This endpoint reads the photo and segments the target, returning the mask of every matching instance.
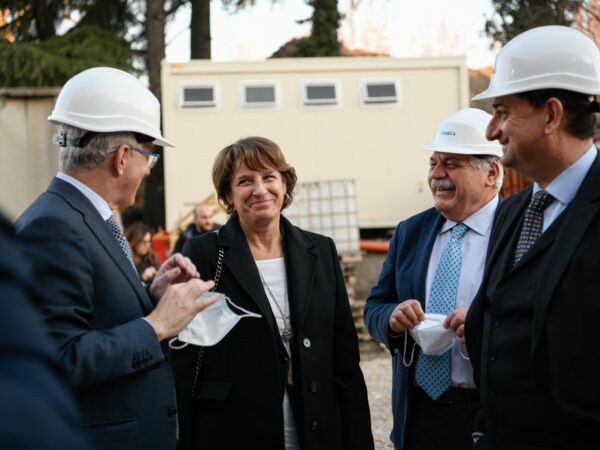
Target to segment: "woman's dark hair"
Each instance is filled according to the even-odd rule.
[[[138,255],[135,250],[138,244],[142,242],[147,233],[153,234],[148,226],[141,222],[134,222],[128,227],[126,229],[124,234],[130,245],[133,259],[135,264],[139,265],[144,262],[147,262],[153,265],[157,262],[151,245],[149,251],[145,256]]]

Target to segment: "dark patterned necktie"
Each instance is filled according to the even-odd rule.
[[[106,223],[125,254],[131,265],[137,276],[138,273],[132,257],[131,248],[127,240],[123,234],[113,215],[111,215],[106,221]]]
[[[523,224],[517,245],[515,250],[511,269],[515,266],[538,238],[540,237],[543,231],[543,215],[544,211],[553,201],[554,197],[546,191],[542,189],[535,193],[524,214]]]

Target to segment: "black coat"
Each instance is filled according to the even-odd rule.
[[[225,293],[236,305],[262,315],[261,319],[243,318],[220,343],[205,349],[193,400],[192,388],[199,347],[191,346],[173,352],[180,421],[180,449],[203,449],[236,450],[242,448],[259,448],[263,450],[284,450],[282,405],[288,360],[272,312],[247,242],[237,219],[233,218],[216,233],[209,233],[187,241],[183,253],[192,260],[204,278],[211,279],[215,273],[218,247],[224,248],[224,264],[217,291]],[[359,365],[358,342],[335,246],[331,239],[301,230],[281,217],[292,326],[294,336],[291,344],[294,383],[289,392],[302,450],[369,450],[373,447],[366,387]]]
[[[492,237],[493,245],[481,288],[469,310],[465,330],[468,350],[480,390],[482,409],[487,428],[486,436],[481,442],[481,448],[536,449],[600,448],[600,327],[598,323],[600,315],[600,162],[598,156],[572,202],[535,243],[511,271],[509,267],[521,227],[523,213],[531,198],[531,188],[509,199],[501,206]]]

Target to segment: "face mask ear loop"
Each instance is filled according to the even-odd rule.
[[[179,346],[172,344],[179,338],[175,337],[171,339],[170,339],[168,343],[169,347],[174,350],[179,350],[184,348],[189,345],[187,342],[183,342],[181,346],[180,344]]]
[[[458,346],[458,351],[461,357],[466,360],[470,360],[470,359],[467,355],[463,354],[462,350],[461,350],[464,345],[465,344],[460,343]]]
[[[404,345],[404,350],[402,358],[404,366],[406,367],[410,367],[411,366],[413,362],[416,344],[416,342],[413,342],[413,344],[411,352],[410,360],[408,363],[406,362],[407,346],[408,334],[406,330],[404,333],[405,334]]]
[[[248,317],[259,318],[263,317],[260,314],[254,313],[239,306],[233,303],[229,298],[230,297],[225,297],[226,301],[233,307],[239,310],[244,312],[246,314],[241,314],[240,317]]]

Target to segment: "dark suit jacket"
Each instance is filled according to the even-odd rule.
[[[82,431],[74,399],[64,380],[57,361],[54,349],[50,344],[45,326],[42,321],[36,302],[39,298],[34,288],[36,284],[28,269],[28,263],[22,256],[13,242],[13,230],[11,225],[0,215],[0,297],[2,305],[0,322],[0,449],[30,449],[83,450],[91,448]]]
[[[598,156],[574,198],[566,209],[529,250],[511,271],[509,266],[522,224],[522,215],[531,198],[531,188],[507,200],[500,209],[492,238],[493,246],[482,285],[469,311],[466,324],[466,337],[468,349],[480,389],[482,407],[487,427],[486,437],[481,441],[481,448],[579,448],[600,448],[600,328],[597,323],[600,315],[600,162]]]
[[[39,197],[16,222],[17,234],[32,262],[37,282],[44,290],[43,310],[52,335],[58,347],[60,359],[75,390],[84,416],[84,425],[93,442],[100,448],[123,449],[141,448],[162,450],[175,448],[175,397],[171,372],[152,327],[141,318],[152,310],[153,304],[116,240],[92,204],[74,186],[55,178],[46,192]]]
[[[425,310],[425,282],[430,255],[438,232],[446,220],[434,207],[404,221],[398,225],[389,245],[389,250],[377,283],[372,289],[365,307],[364,317],[366,326],[370,334],[378,341],[384,344],[392,353],[393,382],[392,389],[392,407],[394,423],[391,438],[397,448],[403,448],[404,434],[408,404],[408,392],[414,378],[414,364],[408,369],[403,363],[404,335],[394,339],[389,333],[389,319],[395,307],[401,302],[407,299],[419,299]],[[409,354],[414,342],[410,336],[407,348]]]
[[[191,393],[199,348],[191,345],[172,354],[180,412],[180,449],[203,449],[236,450],[242,448],[259,448],[263,450],[284,450],[282,401],[288,363],[273,315],[248,244],[236,218],[231,218],[220,230],[190,239],[185,244],[183,254],[189,256],[203,276],[210,279],[214,277],[219,246],[224,249],[224,264],[217,291],[225,293],[236,305],[262,315],[260,319],[244,318],[214,347],[206,347],[193,399]],[[360,368],[357,336],[336,251],[332,240],[294,227],[282,216],[282,228],[292,326],[294,337],[291,345],[294,384],[289,391],[302,450],[373,450],[366,386]]]

